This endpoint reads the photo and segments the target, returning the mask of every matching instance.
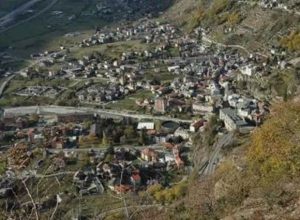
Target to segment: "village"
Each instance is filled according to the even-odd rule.
[[[248,81],[263,80],[273,68],[286,68],[289,64],[284,59],[284,53],[273,52],[273,60],[269,60],[257,54],[248,54],[244,55],[230,48],[223,48],[222,51],[212,45],[202,42],[207,30],[197,29],[189,36],[182,36],[179,30],[169,24],[160,24],[145,20],[134,26],[124,27],[102,32],[98,30],[92,37],[82,41],[77,47],[94,47],[95,45],[110,44],[114,42],[129,42],[137,40],[147,45],[151,44],[147,50],[131,50],[122,52],[120,58],[111,58],[107,54],[95,53],[85,56],[81,59],[72,58],[72,53],[66,52],[75,48],[65,48],[61,45],[61,51],[46,52],[32,56],[41,60],[38,67],[23,70],[20,75],[26,78],[41,77],[52,79],[59,79],[76,80],[86,82],[79,89],[74,91],[74,98],[79,103],[110,108],[110,102],[118,105],[118,101],[136,94],[146,93],[135,99],[135,103],[137,107],[153,114],[165,114],[180,117],[192,118],[197,115],[204,116],[205,120],[209,118],[209,113],[216,113],[219,109],[228,108],[235,109],[232,114],[251,125],[259,124],[260,118],[264,116],[268,100],[264,99],[258,94],[251,94],[238,85],[244,84]],[[34,86],[16,92],[17,95],[43,95],[45,86]],[[64,88],[48,89],[51,91],[43,96],[55,97],[64,90]],[[58,64],[62,66],[60,70],[47,72],[48,68]],[[41,65],[48,67],[40,69]],[[168,77],[163,79],[163,74]]]
[[[32,106],[33,111],[27,112],[23,110],[17,113],[4,108],[0,127],[1,131],[0,142],[3,148],[9,151],[5,169],[2,173],[0,187],[0,196],[5,199],[11,195],[18,179],[25,177],[35,179],[60,175],[72,175],[71,188],[82,196],[101,194],[111,190],[117,194],[142,191],[155,184],[160,184],[167,187],[191,174],[193,167],[191,159],[194,134],[205,132],[214,117],[218,123],[214,128],[220,137],[233,132],[250,133],[256,127],[260,126],[269,113],[269,99],[265,94],[247,89],[249,82],[264,81],[273,69],[289,68],[290,64],[285,61],[286,55],[280,48],[272,48],[272,58],[267,58],[257,53],[249,54],[230,47],[221,47],[207,40],[209,30],[199,27],[189,34],[184,34],[172,24],[156,22],[146,19],[142,19],[135,23],[120,27],[97,29],[94,34],[69,48],[62,45],[55,51],[45,51],[31,56],[37,64],[15,73],[18,78],[29,80],[37,77],[49,80],[66,80],[76,83],[71,87],[51,86],[43,85],[25,86],[15,91],[15,96],[33,97],[37,96],[57,99],[70,89],[77,108],[89,107],[89,112],[81,112],[63,113],[59,111],[41,113],[39,104]],[[116,55],[111,53],[117,43],[128,44],[137,42],[140,48],[130,47],[126,48]],[[97,109],[119,112],[118,118],[97,113]],[[92,53],[78,57],[74,57],[74,51],[91,49]],[[126,109],[120,104],[125,100],[131,100],[134,106]],[[147,117],[147,120],[134,117],[137,112]],[[97,47],[107,46],[107,50],[97,52]],[[220,158],[216,157],[212,163],[215,167]],[[174,119],[185,120],[189,122],[179,122]],[[162,120],[163,116],[173,120]],[[60,67],[53,70],[53,66]]]

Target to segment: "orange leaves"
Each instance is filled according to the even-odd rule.
[[[272,116],[270,118],[263,126],[254,132],[248,154],[248,159],[250,167],[262,177],[279,177],[284,174],[293,174],[296,170],[300,170],[300,147],[300,143],[298,137],[300,137],[300,120],[296,120],[300,117],[300,104],[289,102],[274,107]]]

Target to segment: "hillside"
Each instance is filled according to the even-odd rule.
[[[300,9],[299,0],[118,0],[30,0],[30,7],[21,8],[25,0],[14,0],[0,6],[0,219],[62,219],[149,220],[299,220],[300,208]]]
[[[288,36],[291,33],[299,31],[300,15],[299,3],[296,1],[277,1],[284,6],[272,7],[261,5],[261,1],[256,1],[252,0],[246,1],[218,0],[211,1],[203,0],[196,1],[192,0],[187,1],[177,1],[168,11],[165,15],[166,20],[171,19],[184,27],[188,32],[199,26],[205,29],[210,36],[217,42],[223,43],[229,45],[238,45],[245,46],[251,52],[258,51],[266,55],[270,55],[270,48],[276,46],[281,46],[281,39]]]
[[[151,218],[162,219],[211,219],[236,220],[267,219],[278,220],[283,219],[298,220],[300,215],[299,202],[300,197],[299,190],[299,145],[300,127],[299,120],[293,120],[299,118],[300,108],[299,103],[295,102],[289,102],[287,103],[281,103],[275,106],[269,119],[262,127],[257,129],[250,137],[250,141],[241,141],[249,138],[242,135],[237,135],[235,144],[230,147],[223,148],[223,153],[226,155],[220,164],[217,172],[209,177],[201,178],[191,178],[188,184],[186,195],[178,199],[166,208],[158,212],[151,210],[144,215],[139,216],[142,220]]]
[[[61,44],[72,44],[83,39],[88,35],[94,32],[97,27],[103,27],[107,25],[116,25],[120,23],[134,21],[147,15],[157,16],[159,12],[166,10],[172,4],[171,0],[164,1],[152,0],[141,0],[137,1],[133,0],[126,1],[92,0],[87,1],[73,0],[53,0],[49,1],[43,0],[34,0],[35,3],[25,10],[13,16],[13,21],[2,26],[0,21],[0,52],[5,52],[23,59],[28,59],[30,54],[38,51],[56,48]],[[6,11],[12,10],[21,7],[24,1],[19,0],[15,0],[8,3],[0,4],[0,19],[2,9],[4,17]],[[70,33],[75,37],[67,39],[64,35]]]

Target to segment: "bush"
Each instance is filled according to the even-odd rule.
[[[239,13],[235,12],[234,13],[230,13],[227,18],[227,21],[230,26],[234,26],[240,22],[241,21],[241,17]]]
[[[289,35],[282,38],[281,38],[280,42],[281,46],[287,48],[289,50],[294,52],[295,51],[300,51],[300,32],[291,32]]]
[[[231,1],[229,0],[215,0],[212,5],[210,9],[210,15],[213,16],[218,14],[222,12],[231,5]]]
[[[187,184],[186,182],[182,182],[182,183],[177,184],[172,187],[167,189],[163,189],[163,187],[159,184],[154,185],[149,187],[147,191],[151,196],[153,196],[156,201],[163,203],[170,203],[177,199],[178,199],[185,195],[186,190],[187,188]]]
[[[203,8],[199,7],[195,10],[195,11],[192,16],[191,23],[191,27],[194,28],[200,25],[203,20],[205,19],[206,15],[205,10]]]
[[[2,159],[1,161],[0,159],[0,175],[4,174],[6,170],[7,165],[6,161]]]

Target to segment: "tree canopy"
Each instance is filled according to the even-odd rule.
[[[260,176],[272,180],[275,178],[279,178],[285,175],[295,176],[300,170],[300,103],[290,102],[286,102],[286,103],[278,105],[273,108],[272,114],[269,120],[267,120],[261,128],[256,130],[252,136],[252,142],[248,153],[248,157],[250,168]]]

